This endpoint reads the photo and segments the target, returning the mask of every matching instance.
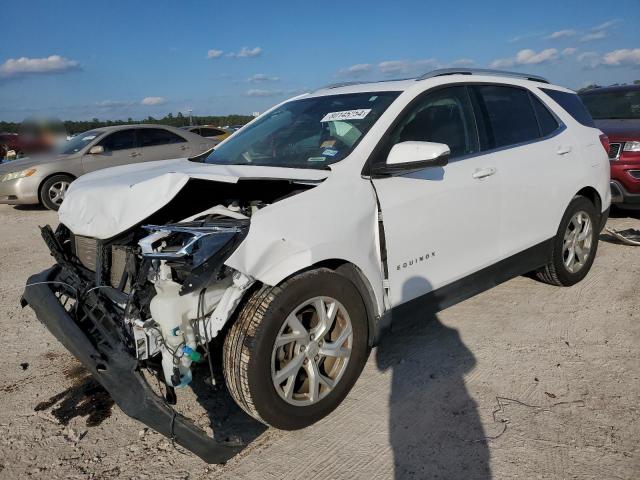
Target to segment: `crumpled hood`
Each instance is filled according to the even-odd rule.
[[[176,159],[134,164],[100,170],[83,176],[72,183],[59,210],[59,220],[75,234],[101,239],[107,239],[127,230],[145,219],[169,203],[191,178],[236,184],[239,179],[279,179],[305,181],[321,181],[328,177],[331,171],[243,165],[216,165],[193,162],[186,159]]]

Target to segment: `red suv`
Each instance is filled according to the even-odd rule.
[[[609,154],[611,169],[611,183],[612,203],[625,208],[640,208],[640,85],[624,85],[611,87],[596,88],[580,93],[581,99],[591,114],[597,127],[607,135],[610,143]]]

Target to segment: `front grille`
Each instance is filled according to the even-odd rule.
[[[75,254],[82,264],[83,266],[92,271],[95,271],[96,267],[97,249],[97,240],[93,238],[75,235]]]
[[[610,147],[609,150],[608,155],[610,159],[615,159],[619,158],[620,153],[622,149],[622,143],[610,143]]]
[[[633,177],[637,179],[640,179],[640,170],[629,170],[629,172],[628,173]]]

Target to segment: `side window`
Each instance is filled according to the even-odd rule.
[[[99,142],[99,145],[103,146],[106,151],[113,151],[136,148],[136,138],[135,129],[128,129],[115,132],[107,136]]]
[[[182,143],[186,141],[184,138],[174,133],[167,130],[155,128],[143,128],[139,129],[140,141],[142,147],[146,147],[170,144]]]
[[[540,137],[538,122],[527,90],[515,87],[488,85],[472,86],[475,95],[476,113],[478,117],[482,150],[486,150],[508,146],[534,140]]]
[[[559,123],[546,106],[534,95],[530,93],[530,96],[539,125],[541,136],[545,136],[549,135],[559,128]]]
[[[419,101],[401,121],[392,134],[389,149],[397,143],[408,141],[425,141],[445,144],[449,146],[452,158],[463,156],[478,151],[477,134],[472,109],[466,88],[461,86],[441,89],[428,94]]]
[[[595,127],[594,121],[577,94],[542,88],[541,90],[556,102],[578,122],[587,127]]]

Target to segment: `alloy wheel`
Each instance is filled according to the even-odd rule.
[[[60,206],[64,198],[67,190],[70,184],[68,181],[58,181],[51,185],[48,192],[49,199],[56,205]]]
[[[583,211],[579,211],[573,215],[569,223],[565,232],[563,244],[563,264],[570,273],[575,273],[582,269],[589,258],[592,247],[592,234],[593,226],[590,217]]]
[[[297,406],[306,406],[314,404],[321,400],[333,390],[343,376],[350,357],[353,344],[353,328],[347,311],[341,303],[331,297],[315,297],[302,303],[287,316],[274,342],[271,361],[272,382],[280,397],[288,403]]]

